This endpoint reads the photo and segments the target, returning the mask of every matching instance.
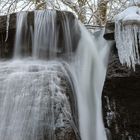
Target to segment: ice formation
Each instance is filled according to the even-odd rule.
[[[115,17],[115,32],[116,48],[117,46],[120,62],[123,64],[127,64],[128,67],[133,67],[134,71],[135,69],[135,65],[140,63],[139,49],[140,45],[140,8],[136,6],[133,6],[128,8],[119,14]]]
[[[6,34],[5,43],[7,41],[9,32],[9,24],[10,18],[10,14],[7,15],[6,28]]]

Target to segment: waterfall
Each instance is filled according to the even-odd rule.
[[[65,52],[65,56],[66,54],[68,58],[71,55],[72,51],[72,44],[71,33],[70,29],[69,20],[65,13],[62,15],[61,26],[58,26],[58,20],[56,16],[56,11],[35,11],[35,25],[34,38],[33,57],[36,58],[48,58],[48,59],[52,58],[56,58],[58,56],[58,52],[59,53]],[[63,39],[64,43],[64,47],[62,46],[58,46],[59,41],[60,39],[59,37],[61,33],[60,32],[60,28],[62,28]],[[61,45],[63,45],[62,43]]]
[[[54,11],[35,11],[35,23],[34,44],[33,53],[33,57],[41,58],[45,58],[46,56],[44,55],[47,55],[49,57],[55,57],[56,53],[57,37],[56,22],[56,12]]]
[[[103,31],[99,38],[90,35],[90,34],[80,22],[67,13],[60,13],[57,11],[34,11],[34,25],[28,25],[28,12],[22,12],[17,14],[17,23],[15,43],[14,56],[12,60],[8,60],[6,61],[0,60],[0,136],[0,140],[56,140],[60,136],[56,134],[63,128],[65,129],[68,127],[74,133],[77,140],[106,140],[105,127],[104,129],[102,114],[102,104],[101,102],[102,90],[105,78],[109,49],[109,45],[103,38]],[[23,51],[27,44],[27,33],[31,34],[31,54],[27,58],[26,51],[24,56],[22,51]],[[70,139],[62,134],[60,139],[69,140]]]
[[[97,38],[91,36],[87,31],[82,25],[80,25],[81,31],[81,38],[79,42],[78,49],[76,57],[74,64],[72,64],[73,70],[75,73],[76,80],[75,84],[77,88],[78,109],[79,109],[80,129],[82,140],[106,140],[106,136],[103,123],[102,114],[102,106],[101,100],[102,94],[102,90],[105,78],[107,66],[108,57],[109,53],[109,44],[102,38],[103,34],[99,37],[99,41],[102,43],[97,42]]]
[[[71,108],[68,99],[64,93],[66,91],[61,84],[62,78],[68,77],[64,67],[61,63],[57,62],[48,62],[28,60],[15,60],[11,62],[1,62],[0,65],[1,66],[0,73],[0,94],[1,92],[0,99],[0,139],[5,140],[43,140],[46,138],[50,140],[56,140],[55,131],[56,129],[64,126],[67,121],[67,123],[72,119],[71,112]]]
[[[16,35],[15,46],[14,57],[17,58],[21,57],[22,55],[22,53],[26,40],[25,41],[26,37],[25,39],[27,28],[28,28],[27,25],[27,16],[28,12],[19,12],[21,13],[17,13],[17,16],[16,25],[17,23],[16,28]]]

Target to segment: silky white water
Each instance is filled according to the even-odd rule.
[[[17,17],[16,30],[17,28],[16,33],[15,48],[14,52],[14,56],[15,58],[19,58],[22,57],[22,53],[23,49],[25,46],[26,39],[25,37],[28,26],[27,28],[27,16],[28,12],[20,12],[22,13],[17,13]]]
[[[98,38],[99,42],[98,43],[97,38],[93,37],[90,36],[90,35],[85,28],[81,25],[80,24],[81,32],[81,38],[79,42],[78,48],[75,61],[72,65],[73,69],[73,71],[75,74],[75,83],[77,90],[78,107],[79,111],[80,130],[81,134],[82,140],[107,140],[103,123],[102,112],[102,105],[101,100],[102,94],[102,90],[105,78],[107,66],[108,57],[109,53],[109,44],[102,38],[103,34]]]
[[[56,21],[56,12],[54,11],[45,11],[47,12],[41,11],[35,11],[35,27],[34,40],[33,57],[39,58],[40,56],[41,58],[46,57],[47,54],[48,56],[49,57],[55,57],[57,49],[57,36]],[[47,52],[49,53],[46,53]]]
[[[57,62],[46,62],[35,60],[16,60],[9,62],[0,62],[0,93],[0,139],[5,140],[43,140],[46,138],[52,140],[56,139],[54,132],[56,127],[63,127],[64,123],[64,119],[69,121],[71,118],[70,114],[71,110],[68,99],[64,93],[65,89],[61,85],[61,80],[60,76],[66,74],[64,68],[61,63]],[[69,118],[65,114],[69,113]],[[64,112],[59,111],[60,109]]]
[[[103,86],[106,72],[109,49],[109,44],[102,38],[103,34],[98,38],[91,36],[82,24],[75,20],[74,21],[73,27],[71,27],[71,22],[65,13],[60,25],[57,22],[57,12],[53,11],[35,11],[34,24],[34,30],[32,34],[32,51],[30,57],[22,56],[22,51],[25,46],[22,44],[26,44],[26,39],[22,37],[25,32],[30,27],[26,26],[27,20],[27,13],[25,12],[18,14],[17,23],[17,27],[15,43],[14,58],[10,61],[4,61],[0,60],[0,136],[0,140],[56,140],[57,138],[56,132],[57,128],[65,128],[66,123],[70,125],[76,135],[76,139],[89,140],[107,140],[102,117],[102,106],[101,99]],[[71,91],[69,96],[73,96],[73,101],[71,102],[67,95],[67,87],[71,86]],[[64,86],[61,85],[65,78],[68,84]],[[76,47],[75,39],[79,35],[78,45]],[[63,32],[63,42],[60,41],[60,36]],[[76,118],[80,122],[76,123]],[[75,47],[75,51],[73,51],[73,47]]]

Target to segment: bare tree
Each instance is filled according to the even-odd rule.
[[[107,16],[108,4],[109,0],[99,0],[98,4],[97,5],[97,9],[96,16],[99,17],[95,20],[97,20],[97,24],[101,26],[102,26],[106,24]]]
[[[31,10],[38,9],[36,10],[43,9],[47,9],[48,7],[50,8],[59,10],[66,9],[65,7],[68,7],[70,11],[74,13],[78,18],[82,22],[86,24],[104,26],[107,20],[113,20],[114,15],[118,14],[118,12],[119,12],[127,7],[129,2],[127,1],[129,0],[52,0],[54,1],[50,0],[0,0],[0,14],[7,14],[20,11],[27,10]]]

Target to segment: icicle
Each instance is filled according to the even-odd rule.
[[[7,16],[6,27],[6,34],[5,43],[7,41],[9,32],[9,23],[10,19],[10,15],[9,12]]]
[[[123,64],[127,64],[128,67],[132,67],[134,70],[135,72],[135,66],[136,64],[140,64],[139,48],[140,40],[140,17],[139,12],[140,14],[140,10],[138,7],[134,6],[127,9],[115,17],[115,34],[116,46],[118,50],[118,53],[120,61]]]

